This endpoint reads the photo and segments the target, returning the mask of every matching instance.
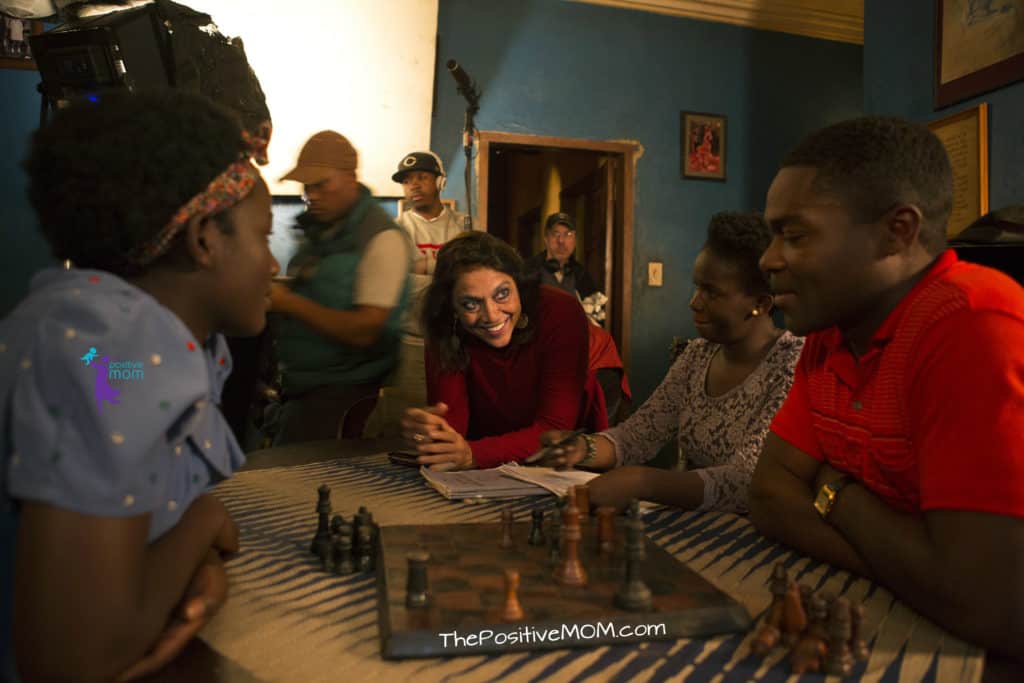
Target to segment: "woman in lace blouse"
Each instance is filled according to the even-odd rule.
[[[759,214],[719,213],[711,218],[707,239],[694,264],[694,293],[689,304],[699,337],[686,346],[651,397],[622,424],[597,434],[580,436],[567,446],[553,449],[543,464],[562,467],[575,465],[610,471],[590,483],[591,502],[623,508],[633,497],[688,509],[713,509],[745,512],[748,485],[771,420],[789,390],[804,340],[776,327],[771,319],[772,299],[768,281],[757,265],[771,238],[770,229]],[[681,466],[672,472],[640,465],[652,459],[674,436],[678,442]],[[541,440],[553,444],[564,432],[547,432]]]

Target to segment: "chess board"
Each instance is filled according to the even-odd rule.
[[[382,657],[389,659],[467,655],[634,643],[741,632],[751,627],[748,611],[645,536],[646,557],[640,573],[652,593],[652,608],[644,612],[631,612],[614,606],[614,596],[625,582],[624,519],[616,519],[616,544],[611,556],[600,556],[594,517],[583,523],[579,557],[589,577],[588,586],[578,588],[559,585],[552,577],[554,569],[547,546],[530,546],[527,541],[531,523],[512,524],[513,548],[501,549],[502,525],[498,523],[381,526],[377,574],[378,624]],[[428,570],[430,602],[425,608],[409,609],[405,604],[409,552],[429,552]],[[505,623],[500,616],[505,603],[504,569],[520,570],[519,600],[526,617],[521,621]]]

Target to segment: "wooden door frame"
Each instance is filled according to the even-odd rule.
[[[477,131],[478,151],[475,162],[477,181],[477,191],[476,214],[473,218],[474,224],[487,231],[489,166],[490,145],[544,147],[622,155],[623,188],[622,204],[623,214],[622,254],[617,255],[622,274],[619,294],[621,298],[621,336],[619,349],[626,371],[629,372],[631,339],[631,309],[634,209],[636,163],[642,153],[641,144],[634,142],[605,141],[514,133],[498,131]]]

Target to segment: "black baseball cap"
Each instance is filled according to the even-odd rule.
[[[409,173],[415,171],[423,171],[432,173],[438,176],[444,176],[445,174],[436,156],[427,152],[412,152],[404,157],[398,164],[398,170],[392,176],[392,180],[397,183],[401,183],[405,176]]]
[[[550,231],[555,226],[559,224],[564,224],[571,230],[575,231],[576,229],[575,223],[571,216],[564,212],[558,212],[550,215],[547,219],[545,225],[545,231]]]

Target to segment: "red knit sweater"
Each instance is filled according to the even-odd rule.
[[[588,369],[588,321],[578,301],[572,296],[557,289],[541,285],[537,327],[530,341],[496,349],[475,338],[464,340],[470,361],[466,370],[459,372],[441,372],[436,352],[428,347],[425,356],[428,397],[430,403],[445,402],[449,408],[446,418],[450,425],[468,440],[478,467],[487,468],[511,461],[521,461],[539,449],[539,435],[546,430],[585,428],[591,432],[607,428],[607,416],[600,387]]]

